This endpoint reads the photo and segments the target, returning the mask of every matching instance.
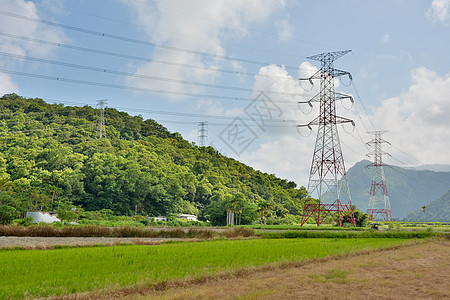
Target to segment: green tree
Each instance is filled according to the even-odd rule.
[[[266,228],[266,220],[272,206],[268,201],[263,200],[258,203],[258,210],[260,214],[261,222],[261,230],[263,227],[264,224],[264,231]]]
[[[68,201],[65,201],[60,203],[58,208],[57,210],[58,218],[63,222],[70,222],[76,220],[78,215],[75,207],[72,202]]]
[[[0,224],[5,225],[11,223],[14,219],[19,217],[23,209],[21,201],[16,198],[15,198],[13,193],[9,192],[2,191],[1,193],[0,191]]]

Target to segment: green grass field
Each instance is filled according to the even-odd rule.
[[[235,270],[240,268],[292,261],[299,261],[366,250],[400,245],[408,240],[402,239],[318,239],[267,239],[245,240],[220,240],[192,243],[174,243],[155,246],[139,246],[135,245],[104,247],[74,248],[49,250],[0,250],[0,298],[16,298],[58,295],[109,288],[115,288],[140,284],[152,284],[167,280],[199,277],[210,274]]]

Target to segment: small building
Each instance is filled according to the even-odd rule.
[[[178,214],[178,216],[176,217],[183,219],[191,220],[192,221],[196,221],[198,220],[196,215],[186,214]]]
[[[160,221],[164,221],[165,222],[169,219],[165,216],[156,216],[158,217],[153,217],[148,219],[154,219],[152,220],[156,222]]]
[[[33,221],[33,223],[39,223],[41,222],[46,223],[61,222],[61,221],[58,217],[57,219],[57,214],[54,212],[31,211],[27,211],[26,213],[26,217],[31,217]]]

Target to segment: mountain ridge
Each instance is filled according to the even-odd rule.
[[[397,166],[384,167],[387,189],[390,200],[392,212],[394,219],[401,219],[405,218],[407,214],[418,209],[443,195],[450,187],[450,172],[438,172],[427,170],[413,170]],[[369,194],[372,178],[372,174],[371,170],[365,167],[372,162],[364,160],[357,163],[347,171],[347,175],[352,201],[361,211],[366,212],[369,200]]]
[[[439,198],[430,202],[429,204],[415,211],[409,213],[405,218],[408,221],[417,221],[446,222],[450,222],[450,189],[443,195]]]

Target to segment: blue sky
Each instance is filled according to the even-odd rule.
[[[297,78],[311,76],[320,65],[306,57],[325,52],[351,49],[352,51],[335,62],[335,68],[351,72],[353,81],[345,77],[335,83],[338,91],[350,94],[356,99],[353,107],[348,103],[337,104],[337,114],[355,120],[356,128],[340,128],[340,137],[347,169],[371,151],[364,143],[372,138],[366,131],[389,130],[383,137],[393,145],[385,149],[393,155],[387,162],[398,165],[450,164],[450,117],[450,62],[448,55],[450,48],[450,0],[419,1],[402,0],[378,1],[348,0],[331,1],[251,0],[184,1],[180,0],[153,1],[135,0],[58,1],[54,0],[0,0],[0,94],[14,92],[25,97],[35,97],[67,105],[96,105],[98,99],[108,99],[108,106],[156,120],[172,131],[180,132],[186,139],[197,143],[198,122],[208,122],[208,143],[221,152],[263,171],[306,185],[315,141],[315,130],[306,138],[297,132],[296,125],[310,122],[317,113],[317,107],[308,115],[296,102],[306,101],[316,93],[318,85],[299,84]],[[266,103],[273,121],[262,124],[250,114],[257,104]],[[247,130],[241,141],[230,134],[237,125]]]

